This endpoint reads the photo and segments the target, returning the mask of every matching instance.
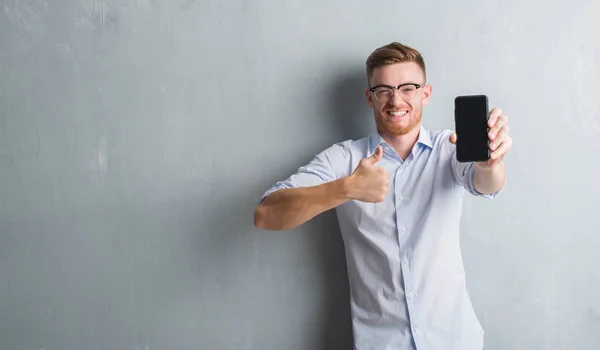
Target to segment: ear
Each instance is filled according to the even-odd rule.
[[[367,86],[365,89],[365,95],[367,99],[367,102],[370,108],[374,108],[374,104],[373,97],[371,93],[371,92]]]
[[[423,88],[423,94],[422,101],[422,105],[424,105],[428,104],[432,91],[432,87],[430,84],[426,84]]]

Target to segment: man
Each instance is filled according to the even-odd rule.
[[[410,47],[396,42],[375,50],[366,61],[368,86],[365,91],[368,104],[373,109],[377,132],[360,140],[337,143],[320,153],[286,180],[277,183],[263,195],[254,217],[256,228],[287,231],[326,211],[335,208],[345,246],[351,294],[351,307],[355,346],[357,350],[409,349],[428,350],[480,350],[483,346],[483,330],[475,314],[467,291],[459,241],[459,227],[464,192],[490,199],[495,197],[505,185],[505,170],[503,161],[512,144],[506,119],[499,109],[492,109],[489,120],[491,159],[483,163],[458,163],[455,152],[456,134],[449,131],[431,132],[421,126],[422,108],[430,99],[432,88],[426,81],[425,65],[421,53]]]

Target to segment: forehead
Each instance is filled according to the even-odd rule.
[[[395,86],[404,83],[424,83],[424,74],[421,68],[415,62],[402,62],[378,67],[373,70],[371,80],[371,86],[382,84]]]

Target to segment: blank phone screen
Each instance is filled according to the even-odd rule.
[[[483,161],[489,160],[488,117],[488,101],[486,96],[460,96],[455,99],[455,126],[457,137],[457,160],[462,162]]]

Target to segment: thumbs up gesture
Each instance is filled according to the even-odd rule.
[[[358,166],[349,177],[349,195],[351,198],[365,202],[381,202],[384,200],[389,188],[390,175],[385,168],[375,165],[382,157],[382,149],[379,145],[374,154],[361,160]]]

